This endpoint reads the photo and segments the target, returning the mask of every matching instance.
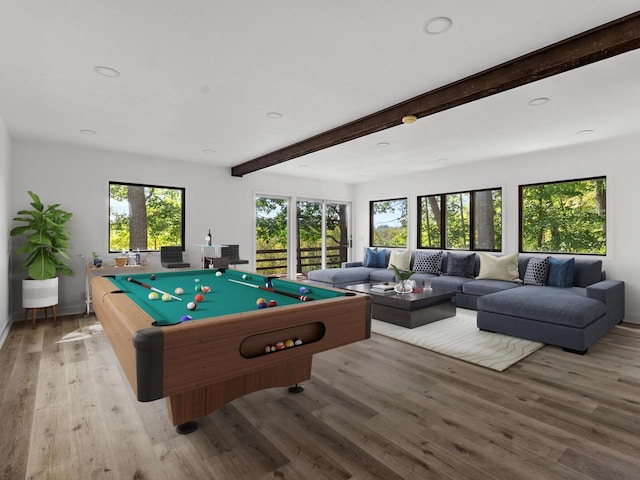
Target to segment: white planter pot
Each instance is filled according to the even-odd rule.
[[[33,280],[31,279],[22,281],[22,304],[23,308],[41,308],[56,305],[58,304],[58,277],[45,280]]]

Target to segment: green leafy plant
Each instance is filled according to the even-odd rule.
[[[18,249],[18,253],[24,253],[28,255],[19,271],[27,270],[28,275],[31,279],[44,280],[53,278],[60,274],[69,275],[73,273],[66,262],[69,258],[67,252],[69,248],[69,236],[67,224],[73,214],[60,209],[60,204],[49,205],[45,208],[36,193],[30,192],[32,210],[21,210],[13,220],[25,224],[14,228],[10,232],[11,236],[27,235],[26,244]]]
[[[411,271],[405,271],[398,269],[395,265],[391,264],[391,266],[393,269],[399,282],[402,283],[409,279],[415,272]]]

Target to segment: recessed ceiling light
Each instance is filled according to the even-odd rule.
[[[96,135],[97,133],[96,131],[88,129],[84,129],[80,130],[80,133],[87,135]]]
[[[578,135],[589,135],[595,132],[591,129],[586,129],[577,132]]]
[[[216,153],[216,151],[212,149],[203,149],[203,152],[208,154],[212,154]]]
[[[388,142],[384,142],[384,141],[382,142],[378,142],[377,145],[379,147],[387,147],[391,144]]]
[[[437,165],[438,164],[442,164],[441,165],[448,163],[448,159],[444,158],[440,158],[436,160]]]
[[[542,105],[550,101],[550,99],[546,97],[538,97],[540,98],[535,98],[529,101],[529,105],[532,106],[537,106]]]
[[[278,112],[269,112],[265,115],[269,118],[272,119],[281,119],[283,116],[284,115]]]
[[[94,66],[94,71],[100,75],[111,78],[116,78],[120,76],[121,75],[119,71],[118,71],[113,68],[105,66],[96,66],[95,68]]]
[[[423,28],[424,33],[431,35],[435,35],[443,33],[449,30],[452,26],[452,20],[447,17],[435,17],[426,21]]]

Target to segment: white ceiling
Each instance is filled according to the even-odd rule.
[[[640,0],[457,0],[305,0],[55,0],[0,0],[0,115],[13,138],[41,140],[208,163],[226,167],[234,166],[633,12],[640,10]],[[392,164],[394,172],[412,172],[640,132],[640,50],[634,51],[591,65],[403,125],[268,168],[267,172],[354,183],[384,178]],[[443,15],[454,21],[450,30],[437,36],[424,34],[425,21]],[[110,66],[122,74],[116,79],[96,74],[96,66]],[[542,106],[529,106],[529,100],[542,96],[551,100]],[[269,111],[282,113],[280,120],[267,118]],[[582,130],[594,130],[591,135],[577,135]],[[81,130],[95,130],[95,135],[81,134]]]

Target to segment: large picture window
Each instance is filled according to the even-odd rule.
[[[383,247],[407,247],[407,198],[401,198],[399,199],[393,199],[374,201],[370,201],[370,234],[369,245]]]
[[[418,196],[418,248],[500,251],[502,247],[502,193],[500,188],[433,195]]]
[[[542,253],[606,254],[606,177],[593,178],[525,185],[520,185],[520,252]]]
[[[184,247],[184,234],[185,188],[109,182],[109,252],[115,252],[126,250],[155,251],[162,246],[179,245]]]

